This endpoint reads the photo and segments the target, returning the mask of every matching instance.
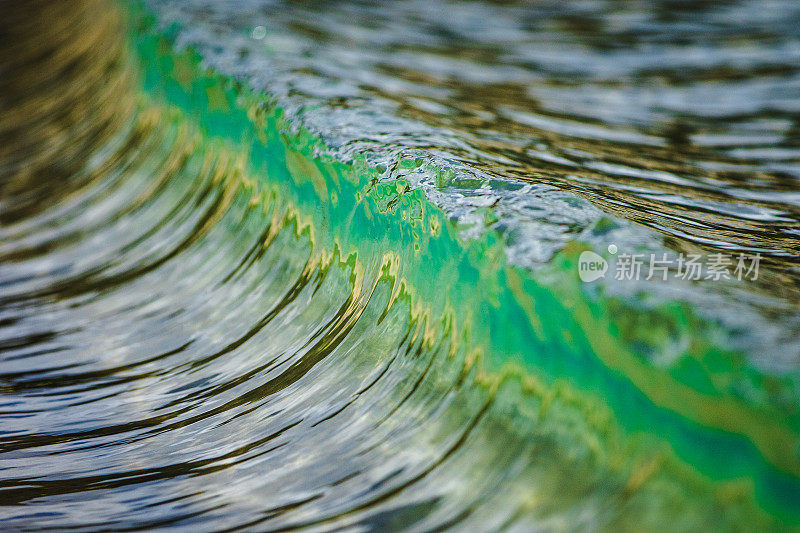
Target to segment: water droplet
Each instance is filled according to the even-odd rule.
[[[258,40],[264,39],[266,36],[266,28],[260,25],[255,27],[252,31],[251,35],[253,39]]]

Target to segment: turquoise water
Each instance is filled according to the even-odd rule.
[[[794,42],[790,31],[765,15],[734,40],[728,16],[700,10],[684,17],[720,30],[705,37],[707,53],[678,54],[694,31],[678,11],[648,24],[636,7],[563,14],[553,6],[514,23],[522,7],[456,3],[444,31],[427,4],[405,3],[377,12],[368,8],[188,3],[103,5],[69,8],[46,47],[75,42],[73,66],[22,53],[2,134],[16,143],[4,153],[4,219],[0,267],[3,353],[2,513],[11,527],[322,529],[743,529],[796,527],[800,499],[794,285],[792,146]],[[765,256],[760,282],[603,281],[583,283],[576,267],[581,253],[592,248],[614,264],[608,244],[643,253],[734,251]],[[693,91],[714,91],[754,108],[691,108]],[[610,20],[629,20],[632,43],[601,47]],[[642,65],[644,52],[667,63],[657,75]],[[47,68],[55,69],[63,83],[35,82]],[[765,65],[777,57],[786,71],[779,80]],[[695,83],[672,78],[687,69],[693,61]],[[624,106],[596,106],[614,96],[629,96]],[[39,103],[48,101],[75,114],[59,115]],[[558,104],[574,110],[573,117],[546,110]],[[783,21],[792,6],[777,6],[773,18]],[[61,142],[62,150],[29,149]],[[719,65],[739,65],[737,77]],[[23,136],[14,124],[33,124]]]

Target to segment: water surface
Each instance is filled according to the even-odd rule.
[[[7,528],[331,530],[734,529],[782,529],[800,524],[797,261],[800,56],[795,3],[430,3],[102,2],[89,0],[10,7],[3,28],[0,175],[0,513]],[[760,253],[764,261],[757,281],[603,281],[581,284],[575,265],[580,252],[591,248],[605,255],[612,242],[624,251],[647,253]]]

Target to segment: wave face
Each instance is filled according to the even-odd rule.
[[[3,28],[0,172],[0,515],[7,528],[320,530],[783,529],[800,525],[800,406],[796,354],[796,211],[792,131],[795,57],[789,29],[763,14],[774,35],[763,48],[737,50],[728,25],[708,36],[709,55],[678,55],[692,31],[682,17],[641,21],[634,8],[570,17],[550,7],[513,23],[522,8],[455,2],[447,33],[425,2],[370,8],[264,5],[59,0],[30,2],[8,9]],[[732,249],[765,254],[765,274],[761,284],[581,284],[575,267],[580,253],[609,241],[646,250]],[[652,73],[631,50],[601,54],[580,21],[634,20],[665,65]],[[680,96],[722,84],[753,88],[728,116],[690,107]],[[638,86],[678,95],[655,111]],[[607,99],[613,77],[628,83],[626,106]],[[547,106],[568,100],[574,116],[556,116]],[[738,62],[749,76],[735,76],[718,65]],[[704,145],[743,144],[723,156]],[[667,28],[679,30],[671,44],[658,41]],[[702,12],[704,25],[731,17]],[[578,81],[573,87],[559,85],[559,75]],[[785,70],[767,68],[776,56]],[[411,34],[419,45],[400,45]]]

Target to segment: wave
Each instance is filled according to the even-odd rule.
[[[175,47],[175,28],[159,28],[147,8],[136,3],[53,3],[58,25],[32,32],[46,8],[33,4],[7,23],[19,32],[13,80],[4,81],[2,195],[0,326],[2,409],[0,510],[8,527],[143,528],[198,525],[210,529],[403,529],[623,528],[782,527],[797,524],[800,481],[796,382],[790,377],[768,374],[725,340],[733,334],[682,300],[666,299],[647,309],[579,282],[576,261],[590,245],[573,239],[540,269],[510,263],[506,238],[493,230],[466,241],[444,211],[407,178],[386,179],[365,155],[339,160],[321,138],[288,117],[274,99],[204,65],[197,51]],[[679,338],[684,347],[678,361],[665,369],[642,356],[642,347],[664,352]],[[448,178],[451,169],[404,156],[395,166]]]

